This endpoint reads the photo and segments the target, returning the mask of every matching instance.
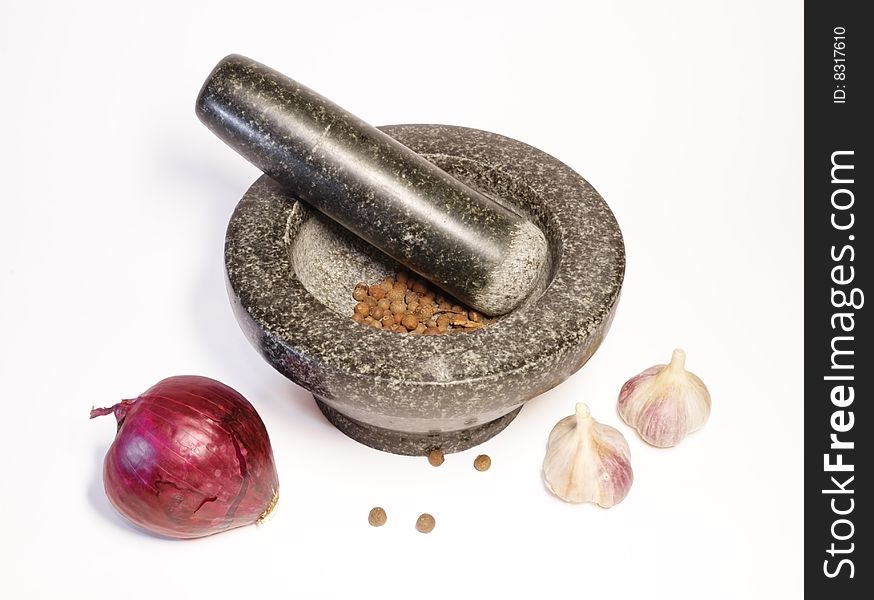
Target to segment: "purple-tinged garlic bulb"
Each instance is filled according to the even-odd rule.
[[[550,491],[563,500],[576,503],[591,502],[607,509],[620,502],[627,494],[633,481],[629,447],[623,435],[614,428],[600,423],[591,417],[589,408],[580,402],[576,407],[576,413],[559,421],[550,433],[546,455],[543,465],[544,480]]]
[[[711,406],[710,394],[701,379],[685,369],[685,354],[683,350],[675,349],[670,364],[651,367],[626,382],[619,393],[618,410],[621,417],[627,424],[637,430],[643,440],[656,447],[674,447],[688,434],[700,429],[706,422],[710,414]]]

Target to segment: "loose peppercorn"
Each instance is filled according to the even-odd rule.
[[[418,531],[422,533],[430,533],[435,528],[436,522],[433,516],[427,513],[422,513],[418,518],[415,526]]]
[[[491,465],[491,458],[487,455],[478,455],[474,461],[474,468],[478,471],[482,472],[488,470]]]
[[[444,457],[444,453],[441,448],[433,448],[428,455],[428,461],[431,465],[436,467],[442,465],[445,459]]]
[[[385,511],[382,507],[374,507],[369,513],[368,518],[368,522],[371,526],[375,527],[379,527],[385,524],[387,520],[387,515]]]

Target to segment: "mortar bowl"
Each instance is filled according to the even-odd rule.
[[[228,291],[236,317],[250,342],[275,369],[312,393],[326,418],[345,434],[370,447],[399,454],[422,455],[439,446],[446,453],[464,450],[493,437],[512,421],[526,402],[564,381],[593,355],[606,333],[614,315],[624,275],[625,255],[621,232],[609,207],[589,183],[557,159],[522,142],[480,130],[444,125],[398,125],[379,128],[457,178],[538,224],[548,241],[549,257],[535,289],[520,307],[473,332],[431,336],[402,334],[368,327],[351,320],[354,304],[351,294],[356,282],[375,283],[404,269],[392,259],[289,195],[264,175],[244,195],[230,220],[225,241],[225,260]]]

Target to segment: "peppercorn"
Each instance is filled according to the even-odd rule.
[[[387,520],[387,515],[385,511],[382,507],[375,507],[370,510],[368,517],[368,522],[371,526],[375,527],[379,527],[385,524]]]
[[[355,307],[355,313],[361,315],[362,318],[368,316],[370,311],[370,307],[367,303],[363,302],[359,302]]]
[[[444,457],[444,453],[441,448],[433,448],[428,455],[428,461],[431,465],[436,467],[442,465],[445,459]]]
[[[401,324],[409,330],[414,330],[418,327],[419,323],[418,318],[411,314],[407,314],[407,315],[403,317]]]
[[[395,280],[406,285],[408,283],[409,279],[409,275],[407,272],[401,271],[396,275]]]
[[[367,289],[366,285],[359,283],[354,289],[352,295],[353,299],[359,302],[364,300],[367,295]]]
[[[400,301],[404,300],[405,295],[404,291],[394,288],[388,292],[385,296],[390,302]]]
[[[491,465],[491,458],[487,455],[478,455],[474,461],[474,468],[478,471],[482,472],[488,470]]]
[[[415,526],[418,531],[425,534],[429,533],[435,528],[436,522],[433,516],[427,513],[422,513],[418,518]]]
[[[381,300],[386,295],[387,291],[378,285],[374,285],[369,287],[369,295],[378,300]]]
[[[424,294],[427,290],[426,285],[420,280],[416,280],[411,287],[412,291],[413,291],[419,294]]]
[[[391,312],[397,315],[401,315],[405,313],[406,309],[406,304],[402,301],[398,300],[391,303],[390,308]]]
[[[379,308],[379,306],[375,306],[370,309],[370,316],[371,316],[375,319],[382,319],[384,315],[384,313],[383,309]]]

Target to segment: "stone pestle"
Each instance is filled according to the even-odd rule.
[[[297,197],[471,307],[491,316],[510,312],[529,295],[547,260],[547,242],[541,230],[534,224],[459,181],[397,141],[304,86],[255,61],[239,55],[230,55],[218,63],[203,85],[195,105],[198,118],[222,140]]]

